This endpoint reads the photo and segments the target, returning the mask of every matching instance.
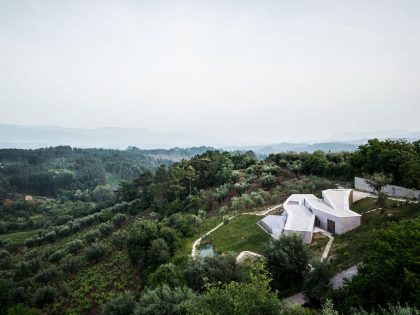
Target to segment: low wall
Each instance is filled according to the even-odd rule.
[[[420,190],[415,190],[393,185],[387,185],[382,188],[382,192],[386,194],[387,196],[399,198],[415,199],[420,200]],[[374,189],[370,186],[364,178],[356,177],[355,177],[354,181],[354,185],[355,189],[356,189],[367,192],[374,193]]]

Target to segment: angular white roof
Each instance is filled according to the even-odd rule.
[[[269,215],[265,217],[261,220],[261,221],[271,229],[272,233],[271,233],[274,238],[277,239],[279,238],[282,232],[286,222],[287,217],[283,215],[282,216],[278,215]]]
[[[292,194],[286,201],[283,206],[287,213],[287,220],[284,228],[285,230],[302,231],[312,231],[314,225],[315,215],[309,211],[307,207],[305,206],[304,201],[307,198],[317,198],[313,195],[309,194]]]

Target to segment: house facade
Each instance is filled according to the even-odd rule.
[[[350,209],[353,203],[353,191],[350,189],[329,189],[323,191],[321,200],[312,194],[294,194],[289,197],[283,205],[284,211],[282,216],[267,216],[257,224],[276,239],[283,234],[287,235],[294,234],[298,234],[306,244],[311,244],[315,226],[333,234],[342,234],[361,225],[361,215],[355,212]]]

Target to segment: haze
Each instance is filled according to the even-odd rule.
[[[143,128],[159,131],[191,133],[205,137],[233,139],[231,144],[260,143],[324,139],[336,133],[348,131],[372,131],[382,129],[419,129],[420,105],[420,1],[205,1],[34,1],[2,0],[0,4],[0,124],[45,125],[79,128],[114,127]]]

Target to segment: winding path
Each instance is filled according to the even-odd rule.
[[[191,255],[193,258],[196,257],[197,253],[197,248],[200,244],[203,238],[207,236],[215,231],[222,226],[223,226],[223,222],[218,225],[204,234],[204,235],[197,239],[193,242]],[[229,218],[230,221],[232,219],[239,215],[250,214],[260,216],[264,216],[281,208],[283,204],[279,204],[279,205],[274,206],[260,212],[246,212],[237,214],[230,217]]]

